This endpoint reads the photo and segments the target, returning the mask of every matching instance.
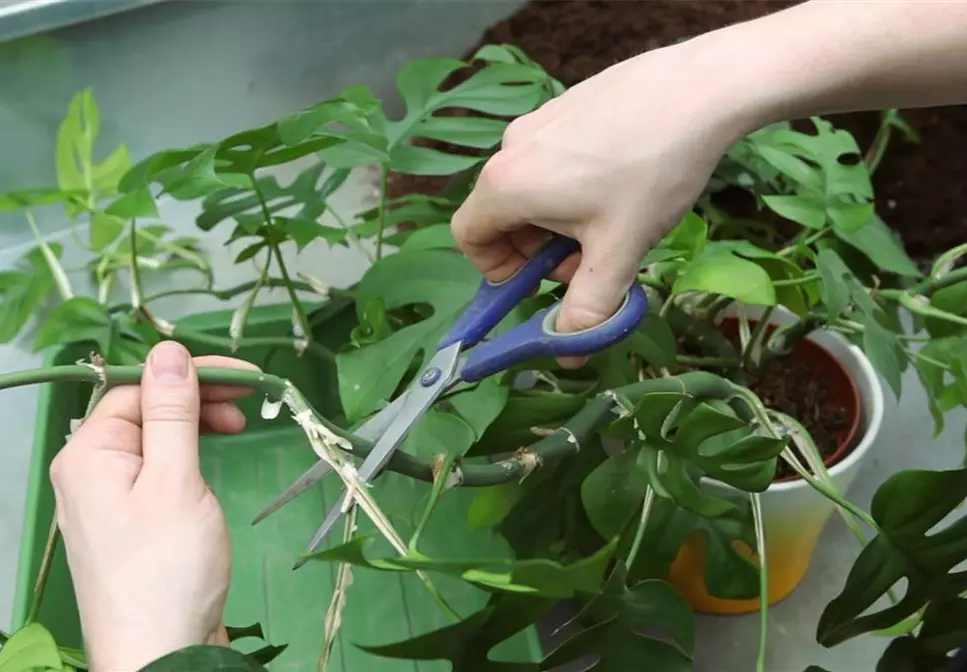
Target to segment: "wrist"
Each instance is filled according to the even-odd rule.
[[[154,632],[139,636],[133,634],[126,636],[120,632],[101,641],[90,642],[87,647],[90,663],[90,672],[137,672],[153,662],[168,654],[191,645],[205,643],[184,637],[174,636],[165,637],[165,633]]]

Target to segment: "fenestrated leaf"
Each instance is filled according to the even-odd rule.
[[[689,462],[706,475],[748,492],[761,492],[767,488],[775,476],[776,458],[785,445],[784,441],[755,433],[745,422],[724,408],[716,408],[707,403],[700,403],[673,418],[675,430],[669,440],[667,425],[675,400],[667,394],[651,394],[643,396],[636,410],[639,427],[651,448],[664,451],[669,459],[667,479],[663,482],[674,498],[678,494],[687,494],[692,502],[701,502],[703,509],[697,509],[682,500],[678,503],[702,515],[720,515],[732,509],[732,504],[713,506],[707,495],[701,495],[676,458]]]
[[[193,645],[168,654],[144,667],[140,672],[265,672],[266,668],[250,657],[232,649],[224,647],[211,645]]]
[[[61,189],[90,191],[93,187],[91,175],[92,156],[94,143],[99,133],[99,114],[97,105],[90,88],[85,88],[74,95],[68,106],[68,110],[58,129],[56,153],[56,163],[58,183]],[[74,208],[68,207],[68,212],[76,212]]]
[[[835,227],[834,232],[839,238],[865,255],[878,267],[901,276],[917,278],[922,275],[908,255],[896,236],[879,217],[874,216],[868,223],[854,230],[846,230],[840,227]]]
[[[544,670],[556,669],[561,665],[590,654],[596,654],[599,658],[593,669],[598,672],[625,672],[632,669],[650,669],[673,672],[692,672],[691,652],[694,638],[693,614],[687,603],[668,583],[658,580],[647,580],[630,587],[625,585],[626,573],[621,565],[617,565],[599,594],[586,607],[583,612],[590,615],[596,623],[572,636],[546,657],[540,666]],[[661,630],[667,639],[639,632],[643,626]]]
[[[25,257],[15,270],[0,272],[0,343],[8,343],[16,337],[29,318],[43,305],[53,286],[53,277],[40,248],[34,248]],[[62,247],[52,242],[49,246],[54,254],[59,256]]]
[[[685,267],[673,286],[673,292],[697,291],[717,293],[754,305],[774,306],[776,302],[775,288],[769,275],[762,267],[755,263],[737,256],[727,251],[713,251],[701,255]]]
[[[759,596],[759,570],[746,553],[737,550],[736,543],[748,550],[756,547],[752,517],[746,498],[731,498],[735,506],[733,511],[715,518],[705,518],[683,509],[670,500],[659,498],[654,499],[641,546],[649,552],[639,554],[629,572],[633,582],[648,578],[665,578],[684,543],[691,538],[701,538],[706,556],[704,583],[709,594],[724,599],[751,599]]]
[[[549,98],[552,78],[530,59],[508,62],[504,59],[516,55],[506,51],[501,53],[501,60],[489,62],[461,83],[444,90],[440,88],[448,77],[469,66],[458,59],[430,58],[413,61],[403,66],[397,74],[397,87],[406,105],[406,111],[402,119],[388,123],[386,129],[390,157],[389,168],[398,172],[425,175],[449,175],[469,168],[483,160],[483,156],[468,156],[410,144],[416,138],[434,139],[474,149],[488,149],[499,143],[506,121],[488,119],[435,116],[436,112],[448,108],[461,108],[501,117],[518,116],[531,111]]]
[[[51,634],[40,623],[32,623],[13,633],[9,640],[0,649],[0,672],[15,672],[57,670],[64,669],[56,642]]]
[[[464,257],[440,250],[421,250],[412,252],[400,252],[386,257],[372,266],[360,282],[356,295],[358,308],[365,307],[373,297],[382,297],[388,311],[411,304],[429,304],[433,309],[432,317],[403,328],[376,344],[336,355],[341,400],[348,419],[355,421],[378,409],[381,401],[391,398],[410,364],[420,351],[424,351],[424,362],[432,353],[432,345],[471,298],[479,285],[480,276]]]
[[[541,672],[541,666],[537,661],[527,662],[496,661],[489,658],[490,651],[501,643],[535,623],[548,612],[554,604],[554,600],[507,594],[494,594],[485,607],[459,622],[431,632],[417,636],[409,640],[381,646],[359,646],[365,651],[383,657],[408,660],[438,660],[450,662],[451,672]]]
[[[841,593],[827,605],[818,623],[817,638],[824,646],[832,646],[863,633],[887,628],[916,612],[938,595],[954,595],[967,591],[967,581],[962,572],[952,572],[967,556],[967,519],[960,518],[939,529],[933,529],[967,499],[967,469],[943,471],[907,470],[894,474],[876,491],[871,506],[871,514],[881,530],[855,560]],[[896,604],[870,611],[874,604],[901,579],[907,579],[907,590]]]
[[[105,306],[94,300],[86,297],[75,297],[58,305],[47,320],[38,331],[34,344],[35,351],[60,343],[86,342],[88,341],[96,343],[102,353],[108,353],[115,333],[111,319]]]
[[[316,163],[300,173],[290,185],[284,188],[279,185],[277,179],[273,176],[259,178],[256,182],[260,192],[266,201],[269,213],[274,215],[283,210],[300,206],[288,215],[288,217],[315,220],[325,212],[326,200],[346,179],[347,172],[339,170],[332,172],[323,180],[326,167],[325,163]],[[219,190],[207,196],[202,203],[202,213],[196,218],[196,224],[204,231],[210,230],[226,219],[234,218],[241,223],[243,216],[252,216],[257,223],[265,224],[258,197],[249,186]],[[246,224],[245,228],[252,234],[259,227]]]
[[[346,238],[345,230],[326,226],[312,219],[299,217],[276,217],[274,223],[285,235],[293,240],[300,251],[317,238],[321,238],[331,244],[344,242]]]
[[[366,86],[354,86],[346,89],[338,96],[314,105],[278,122],[278,133],[282,142],[289,146],[296,146],[314,134],[324,129],[332,130],[330,125],[350,123],[352,127],[358,128],[371,115],[380,109],[380,103]]]

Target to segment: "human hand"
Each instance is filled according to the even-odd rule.
[[[508,278],[545,240],[550,230],[580,241],[581,251],[563,263],[551,278],[570,283],[556,324],[559,331],[573,331],[595,326],[615,313],[632,282],[648,249],[683,218],[703,189],[719,159],[754,123],[713,58],[689,42],[649,52],[612,67],[574,87],[537,110],[513,121],[506,130],[501,149],[486,163],[470,196],[455,214],[452,223],[453,235],[472,263],[494,282]]]
[[[144,368],[141,385],[120,386],[110,390],[51,464],[50,475],[54,488],[59,523],[74,584],[87,651],[93,672],[132,672],[170,652],[196,643],[228,644],[221,620],[229,582],[231,559],[230,542],[221,507],[200,473],[198,447],[200,430],[234,434],[244,429],[245,417],[231,401],[251,390],[216,386],[199,387],[195,366],[258,369],[253,364],[225,357],[198,357],[192,361],[186,349],[172,341],[154,347]]]

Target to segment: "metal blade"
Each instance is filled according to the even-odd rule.
[[[253,526],[257,524],[286,505],[318,482],[333,469],[326,461],[318,460],[310,469],[305,472],[268,506],[259,513],[252,521]]]
[[[307,554],[314,553],[328,535],[332,528],[342,515],[343,513],[342,509],[348,496],[348,492],[344,489],[334,506],[329,510],[323,522],[314,535],[307,546]],[[296,561],[293,566],[293,570],[297,569],[304,565],[309,559],[304,557]]]
[[[405,437],[409,430],[450,385],[458,368],[462,343],[458,341],[437,353],[405,395],[406,399],[394,422],[387,428],[361,466],[357,474],[360,481],[365,484],[381,471]],[[347,493],[344,491],[337,504],[328,512],[323,524],[311,540],[306,552],[311,554],[319,547],[334,525],[343,513],[342,509]]]
[[[278,497],[257,515],[252,522],[254,526],[292,501],[301,494],[323,479],[333,468],[325,461],[321,459],[305,472]],[[395,419],[404,405],[407,394],[405,393],[399,397],[360,426],[355,433],[359,437],[371,441],[375,441]]]

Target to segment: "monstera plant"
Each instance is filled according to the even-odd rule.
[[[852,135],[817,117],[808,128],[778,123],[742,139],[723,160],[697,206],[647,255],[638,277],[650,297],[650,311],[633,335],[574,371],[540,360],[458,389],[438,402],[413,430],[387,470],[431,484],[408,539],[397,530],[376,489],[353,488],[359,517],[373,522],[308,559],[337,566],[336,589],[318,641],[325,668],[345,609],[353,600],[352,573],[414,574],[450,624],[403,640],[360,643],[373,657],[445,662],[454,672],[539,671],[590,655],[595,670],[692,670],[693,609],[673,575],[691,538],[703,538],[704,562],[696,580],[712,598],[757,599],[762,622],[756,669],[765,670],[771,573],[764,498],[778,482],[797,482],[834,506],[853,528],[862,550],[838,596],[827,606],[817,626],[817,641],[828,647],[871,631],[895,637],[877,669],[941,670],[949,652],[967,636],[964,577],[956,568],[967,556],[963,520],[935,529],[967,496],[967,471],[902,471],[882,484],[868,512],[848,500],[831,474],[853,445],[834,458],[825,427],[789,411],[765,384],[812,334],[827,333],[857,347],[899,396],[903,371],[914,366],[927,392],[938,433],[948,411],[967,404],[967,270],[956,265],[967,244],[954,248],[925,273],[913,264],[876,210],[870,174],[902,120],[891,110],[866,160]],[[266,372],[200,370],[201,380],[255,388],[266,394],[266,417],[283,404],[347,485],[355,485],[353,466],[373,445],[351,433],[417,375],[436,342],[470,300],[481,278],[457,249],[447,224],[511,118],[529,112],[563,91],[561,85],[512,45],[484,47],[470,62],[430,58],[405,65],[396,79],[405,111],[393,119],[367,87],[358,86],[284,119],[207,144],[159,152],[132,165],[124,146],[97,160],[98,111],[89,89],[74,97],[57,139],[57,186],[0,194],[0,210],[23,212],[37,242],[18,267],[1,275],[3,342],[32,329],[35,348],[84,342],[97,352],[89,362],[0,375],[0,387],[81,379],[96,383],[94,400],[109,386],[137,384],[146,350],[166,337],[231,352],[247,343],[297,352],[309,367],[335,367],[340,412],[324,418],[304,393],[265,364]],[[37,617],[57,533],[53,524],[31,611],[22,628],[1,638],[0,670],[84,668],[83,652],[59,647]],[[501,535],[513,552],[500,557],[445,557],[421,549],[421,533],[459,488],[475,492],[464,526]],[[225,244],[246,241],[235,262],[256,265],[251,282],[219,289],[203,247],[160,222],[158,198],[199,202],[198,228],[225,228]],[[302,249],[316,241],[362,249],[372,261],[358,285],[338,290],[309,275],[294,278],[283,259],[282,246]],[[62,248],[41,238],[32,211],[53,205],[87,228],[71,242],[89,251],[92,296],[79,294],[61,264]],[[151,306],[162,297],[192,293],[241,300],[221,336],[194,332],[162,316]],[[506,640],[539,622],[563,599],[576,605],[570,636],[539,658],[498,659],[492,652]],[[149,664],[148,670],[260,669],[285,648],[272,645],[253,654],[199,645]],[[249,336],[245,327],[258,295],[270,286],[287,290],[292,324],[286,335]],[[354,169],[371,166],[378,170],[379,203],[361,212],[338,212],[330,201]],[[393,173],[452,178],[440,194],[389,198],[387,184]],[[514,325],[560,298],[564,288],[547,281],[499,327]],[[480,594],[477,610],[457,610],[436,588],[439,580],[460,581]],[[354,330],[335,352],[317,337],[337,312],[352,311]],[[144,289],[177,268],[198,272],[198,287],[149,293]],[[285,186],[271,170],[298,160],[309,165]],[[233,637],[262,636],[255,627],[232,630]]]

